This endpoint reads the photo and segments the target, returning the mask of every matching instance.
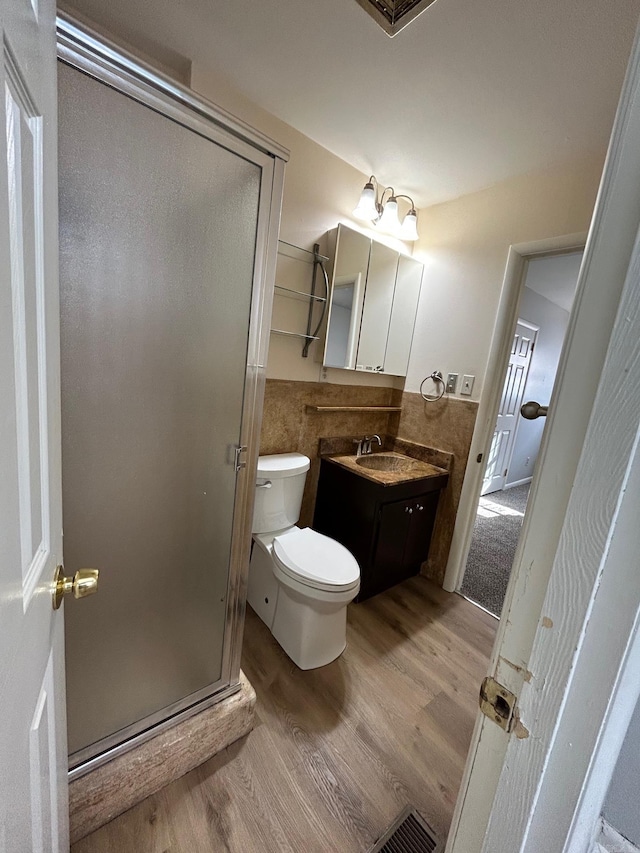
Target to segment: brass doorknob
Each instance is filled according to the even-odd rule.
[[[98,586],[99,570],[95,569],[79,569],[72,578],[64,575],[64,570],[63,566],[59,565],[55,572],[52,594],[53,609],[58,610],[65,595],[72,593],[76,599],[88,596],[97,592]]]

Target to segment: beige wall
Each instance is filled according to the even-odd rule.
[[[480,397],[509,245],[583,231],[588,228],[605,152],[602,156],[539,173],[522,176],[419,212],[419,229],[423,238],[413,247],[396,242],[396,248],[412,253],[427,265],[405,390],[416,392],[423,377],[434,370],[475,374],[473,401]],[[341,221],[357,228],[350,215],[367,176],[269,113],[267,104],[262,107],[251,102],[219,75],[212,75],[183,57],[169,55],[154,44],[115,30],[111,35],[126,44],[135,40],[151,61],[186,83],[191,70],[190,83],[194,90],[289,148],[292,156],[287,164],[280,238],[309,249],[317,241],[325,248],[325,235]],[[403,387],[402,380],[329,369],[323,378],[315,343],[309,359],[301,359],[299,342],[273,336],[267,371],[270,378]],[[74,6],[83,3],[62,1],[75,14]],[[290,308],[290,319],[295,320],[300,315]],[[380,175],[381,179],[393,180],[393,175]]]
[[[436,370],[476,375],[472,398],[478,401],[481,392],[507,258],[509,245],[581,232],[588,229],[604,160],[603,156],[561,168],[515,178],[484,190],[421,211],[419,217],[420,240],[414,253],[426,266],[406,385],[406,391],[417,391],[424,376]]]
[[[193,66],[191,86],[197,92],[269,136],[290,150],[290,159],[286,167],[280,239],[309,249],[318,241],[322,251],[326,251],[326,234],[341,222],[371,235],[350,217],[368,177],[282,121],[249,101],[218,77],[214,77]],[[316,382],[322,381],[321,356],[317,351],[319,344],[313,343],[308,359],[301,358],[302,340],[281,338],[272,334],[267,369],[268,378]],[[274,325],[305,332],[307,307],[304,303],[277,296],[274,305]],[[398,380],[391,377],[374,376],[352,371],[327,369],[326,381],[342,384],[398,387]],[[278,275],[286,278],[286,286],[296,287],[295,275],[299,275],[299,288],[308,287],[310,268],[302,263],[280,258]],[[384,240],[399,250],[407,252],[411,249],[401,241]]]
[[[423,238],[413,247],[366,230],[350,216],[367,176],[246,98],[220,76],[214,76],[195,64],[191,70],[191,88],[287,147],[291,155],[286,169],[280,238],[308,249],[316,242],[326,251],[326,234],[341,221],[411,254],[426,263],[425,273],[407,380],[329,369],[323,374],[318,344],[313,344],[308,359],[301,358],[302,340],[272,336],[267,369],[268,378],[390,387],[416,392],[423,377],[434,370],[476,375],[472,400],[480,397],[509,245],[587,230],[604,157],[536,174],[515,178],[488,189],[419,211],[419,229]],[[273,325],[304,331],[306,324],[306,305],[280,296],[275,299]],[[291,287],[297,274],[301,288],[308,284],[310,267],[280,261],[279,273]]]

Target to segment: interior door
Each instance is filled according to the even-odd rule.
[[[599,410],[597,396],[608,350],[627,358],[625,371],[635,375],[628,340],[624,349],[619,345],[626,327],[633,329],[625,306],[619,305],[625,281],[634,285],[637,306],[638,259],[634,255],[640,221],[640,42],[636,39],[608,153],[553,392],[525,518],[488,672],[497,682],[521,699],[537,700],[521,709],[519,730],[508,733],[479,711],[446,848],[447,853],[486,853],[490,851],[585,850],[575,847],[541,844],[533,822],[536,806],[552,796],[556,811],[546,830],[573,818],[576,793],[565,787],[551,791],[542,777],[553,759],[581,751],[573,743],[575,731],[557,739],[558,718],[575,673],[574,662],[583,638],[571,632],[578,604],[584,617],[577,627],[588,624],[592,597],[597,593],[599,578],[586,577],[580,559],[564,560],[558,548],[563,536],[576,543],[593,539],[567,513],[580,466],[589,475],[600,450],[584,446],[593,423],[608,424],[601,414],[613,411],[607,399]],[[598,479],[590,478],[590,512],[583,514],[602,532],[602,517],[612,513],[599,494]],[[545,636],[552,647],[551,662],[537,668],[532,652]],[[561,589],[564,612],[553,620],[554,610],[547,610],[550,585]],[[583,701],[579,720],[591,720],[591,705]],[[626,427],[629,441],[637,436],[637,419]],[[516,745],[525,762],[509,760]],[[571,784],[580,791],[584,775],[576,775]],[[601,437],[601,447],[612,446],[609,434]],[[610,612],[604,631],[615,632]],[[613,386],[619,401],[627,394]],[[599,687],[596,694],[611,695]],[[589,753],[581,756],[589,764]],[[587,685],[592,693],[594,679]]]
[[[482,495],[503,489],[506,482],[509,464],[514,445],[520,409],[523,399],[528,374],[538,329],[522,320],[518,320],[516,328],[495,428],[493,435],[482,488]]]
[[[0,176],[0,505],[2,554],[0,569],[0,851],[64,851],[68,849],[68,825],[62,610],[53,611],[51,589],[56,565],[62,562],[60,458],[59,364],[57,257],[56,85],[55,3],[48,1],[13,0],[2,5],[2,149],[5,165]]]

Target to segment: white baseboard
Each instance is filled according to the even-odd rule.
[[[591,849],[590,853],[639,853],[640,849],[625,838],[605,820],[601,818],[598,828],[597,836]]]
[[[503,490],[507,490],[519,486],[527,484],[532,482],[532,476],[530,476],[514,482],[506,483]]]

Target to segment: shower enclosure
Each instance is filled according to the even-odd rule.
[[[286,151],[66,18],[59,19],[59,150],[64,553],[67,574],[87,566],[101,569],[99,594],[66,612],[66,660],[70,765],[73,778],[174,722],[237,691],[253,489],[250,473],[256,460],[270,302]]]

